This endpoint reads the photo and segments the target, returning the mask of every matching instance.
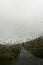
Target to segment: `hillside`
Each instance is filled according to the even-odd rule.
[[[31,53],[35,56],[41,58],[43,58],[43,36],[41,36],[33,40],[29,41],[28,41],[22,44],[22,45],[27,51],[31,51],[29,52]]]

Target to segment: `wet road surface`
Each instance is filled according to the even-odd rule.
[[[26,50],[22,47],[20,54],[20,55],[16,64],[14,65],[43,65],[43,59],[36,58],[33,56]]]

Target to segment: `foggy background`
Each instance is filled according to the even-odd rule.
[[[10,41],[10,40],[14,41],[23,40],[23,41],[28,38],[35,37],[41,34],[43,34],[43,0],[0,0],[0,40],[5,41]]]

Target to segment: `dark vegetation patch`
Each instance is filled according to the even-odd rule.
[[[12,65],[14,62],[14,65],[17,61],[18,57],[20,53],[21,48],[21,44],[18,44],[14,45],[16,44],[10,45],[6,45],[0,44],[0,65]]]
[[[6,45],[0,44],[0,60],[7,60],[8,58],[8,60],[12,59],[16,59],[19,54],[20,54],[20,50],[21,48],[20,44],[13,45],[15,44],[11,45]]]

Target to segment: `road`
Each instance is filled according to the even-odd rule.
[[[32,55],[26,50],[22,47],[19,58],[16,64],[14,65],[43,65],[43,59],[39,59],[32,56],[34,55]]]

